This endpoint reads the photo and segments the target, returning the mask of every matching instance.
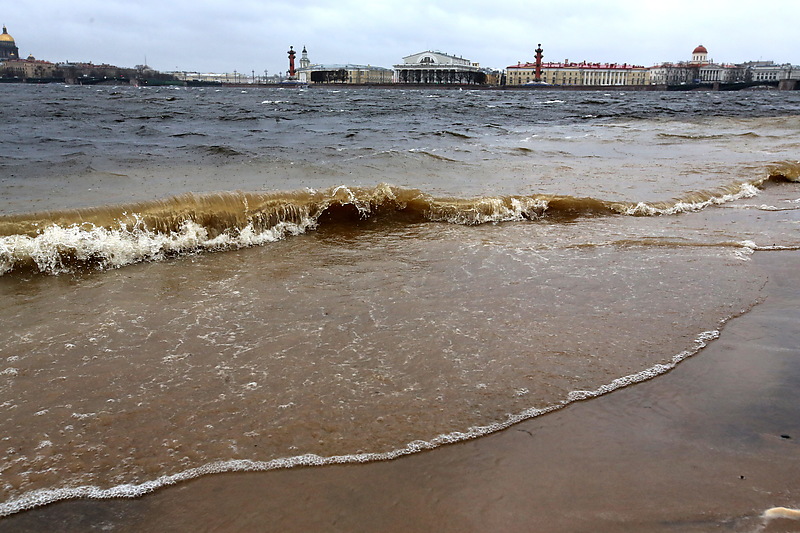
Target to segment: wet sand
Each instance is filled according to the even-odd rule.
[[[137,500],[67,501],[0,519],[0,532],[51,531],[370,531],[393,532],[426,531],[480,532],[701,531],[800,531],[800,521],[776,519],[766,523],[759,515],[772,506],[800,507],[800,320],[800,252],[757,252],[751,259],[768,274],[764,303],[726,325],[719,339],[666,375],[517,425],[493,435],[386,462],[208,476],[159,491]]]

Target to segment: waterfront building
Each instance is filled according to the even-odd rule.
[[[53,77],[56,73],[57,65],[47,61],[37,60],[31,55],[26,59],[9,59],[3,62],[0,68],[0,76],[7,78],[16,78],[20,80],[33,79],[43,79]]]
[[[540,81],[536,82],[536,63],[520,63],[506,67],[506,84],[513,86],[541,84],[564,86],[634,86],[645,85],[649,83],[649,70],[643,66],[611,63],[597,63],[583,62],[577,63],[566,61],[562,62],[540,62]]]
[[[693,82],[693,73],[686,63],[662,63],[662,64],[654,66],[649,69],[650,77],[649,77],[651,85],[667,86],[684,85]]]
[[[745,82],[746,72],[742,65],[718,64],[709,58],[707,48],[699,44],[692,52],[689,62],[664,63],[650,68],[650,82],[655,85],[665,85],[669,86],[704,83],[704,84]]]
[[[503,73],[497,69],[489,68],[480,68],[481,72],[485,75],[485,84],[489,86],[497,86],[501,85],[501,81],[503,78]]]
[[[481,70],[479,64],[463,58],[435,51],[427,51],[403,57],[403,63],[394,66],[395,72],[395,82],[403,84],[482,84],[486,82],[486,73]]]
[[[19,59],[19,50],[12,36],[8,34],[5,24],[2,29],[2,34],[0,34],[0,62],[8,60],[14,60]]]
[[[749,79],[754,82],[779,82],[785,80],[800,80],[800,65],[784,64],[776,64],[770,61],[755,62],[747,63],[743,65],[748,73]]]
[[[327,84],[334,83],[360,85],[369,84],[389,84],[393,82],[393,73],[391,69],[367,65],[345,64],[311,64],[308,68],[297,70],[297,79],[302,82],[316,84]]]
[[[732,83],[744,80],[744,72],[742,68],[736,65],[728,64],[718,64],[708,58],[708,50],[703,45],[699,45],[692,51],[692,59],[689,63],[690,68],[696,69],[693,76],[695,82],[704,83]]]
[[[741,69],[734,65],[718,64],[708,57],[708,49],[701,44],[693,49],[690,61],[674,63],[664,63],[651,68],[651,83],[659,85],[676,85],[706,83],[730,83],[741,80]]]
[[[393,82],[393,71],[387,68],[368,65],[346,64],[312,64],[308,56],[307,48],[304,46],[296,75],[297,80],[303,83],[318,84],[329,84],[333,83],[358,85],[375,84],[389,84]]]

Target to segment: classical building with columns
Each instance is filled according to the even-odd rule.
[[[482,84],[486,82],[486,73],[481,70],[479,64],[470,62],[470,60],[435,51],[427,51],[404,57],[402,64],[394,65],[395,73],[395,82],[403,84]]]
[[[663,63],[650,68],[650,83],[657,85],[664,85],[671,86],[702,83],[731,83],[744,81],[746,76],[745,70],[741,65],[719,64],[708,58],[708,49],[704,45],[699,45],[692,50],[691,58],[688,62],[672,63]]]
[[[506,67],[506,85],[513,86],[531,84],[541,84],[563,86],[598,86],[645,85],[649,83],[649,70],[642,66],[623,64],[594,63],[584,62],[577,63],[567,61],[563,62],[544,62],[540,64],[540,80],[536,81],[536,63],[520,63]]]
[[[584,61],[577,63],[566,60],[562,63],[550,62],[542,62],[544,51],[540,43],[536,50],[536,63],[520,63],[506,67],[506,85],[514,86],[529,85],[579,86],[639,86],[648,84],[649,70],[642,66],[611,63],[593,63]]]

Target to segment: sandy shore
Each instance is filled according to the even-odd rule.
[[[800,531],[800,520],[761,519],[762,512],[774,506],[800,508],[800,252],[760,252],[751,258],[769,274],[765,301],[749,313],[728,323],[718,340],[665,376],[534,419],[493,435],[388,462],[205,477],[134,500],[63,502],[0,520],[0,532],[51,531],[382,531],[522,532],[715,531]]]

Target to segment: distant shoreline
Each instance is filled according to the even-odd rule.
[[[800,84],[796,84],[792,87],[787,89],[781,89],[777,83],[761,82],[741,83],[688,84],[673,86],[661,84],[657,85],[520,85],[485,85],[463,84],[417,84],[397,83],[375,84],[323,84],[293,83],[289,82],[273,84],[224,83],[206,86],[244,88],[277,88],[339,89],[343,88],[374,89],[475,90],[514,91],[544,90],[563,91],[616,91],[639,92],[668,91],[728,91],[751,90],[800,90]]]
[[[542,90],[559,91],[607,91],[643,92],[666,91],[670,92],[709,91],[719,91],[724,92],[746,90],[800,90],[800,83],[782,84],[775,82],[719,83],[704,83],[676,85],[505,85],[443,84],[416,84],[396,83],[374,84],[319,84],[295,82],[273,83],[205,83],[189,80],[158,83],[129,82],[131,86],[146,87],[193,87],[238,88],[242,89],[255,88],[362,89],[471,90],[516,91],[538,91]],[[14,84],[37,85],[49,84],[118,86],[128,84],[122,80],[106,80],[90,83],[77,83],[59,78],[29,78],[27,79],[0,79],[1,84]]]

